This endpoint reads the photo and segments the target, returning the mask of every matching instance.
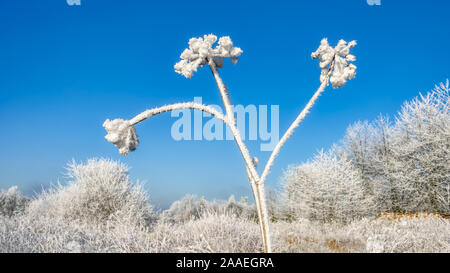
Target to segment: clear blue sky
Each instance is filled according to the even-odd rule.
[[[280,134],[286,129],[319,85],[317,62],[309,57],[324,36],[334,45],[339,39],[357,40],[359,45],[352,51],[357,57],[357,77],[340,90],[327,89],[308,117],[283,149],[266,183],[275,188],[288,165],[301,163],[311,157],[320,148],[327,148],[343,136],[348,125],[358,120],[373,119],[380,113],[394,115],[402,103],[449,77],[450,35],[448,15],[450,8],[450,1],[395,1],[381,0],[381,6],[369,6],[365,0],[265,1],[242,0],[218,1],[120,1],[82,0],[81,6],[68,6],[65,0],[0,1],[0,144],[0,188],[17,185],[27,194],[60,179],[64,181],[64,166],[72,159],[84,161],[92,157],[106,157],[122,161],[130,166],[132,179],[145,182],[154,204],[163,207],[187,193],[214,198],[227,198],[230,194],[251,196],[242,161],[233,141],[175,142],[170,135],[170,128],[175,119],[166,114],[147,121],[137,127],[141,140],[138,150],[126,157],[121,156],[113,145],[104,139],[105,131],[101,125],[106,118],[129,118],[148,108],[175,102],[192,100],[194,96],[202,96],[205,103],[219,104],[220,100],[215,83],[208,68],[201,69],[189,81],[172,70],[189,38],[211,33],[221,36],[228,35],[244,52],[237,66],[227,63],[221,73],[230,90],[232,103],[280,105]],[[263,164],[268,157],[268,152],[259,152],[258,142],[252,141],[248,144]]]

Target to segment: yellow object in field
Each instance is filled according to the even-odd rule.
[[[437,212],[433,213],[424,212],[416,213],[400,213],[384,212],[379,215],[376,219],[377,220],[381,219],[390,220],[399,220],[402,218],[424,218],[428,217],[445,218],[450,218],[450,216],[446,215],[443,215]]]

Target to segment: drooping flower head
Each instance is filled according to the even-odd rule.
[[[114,144],[119,150],[122,155],[125,155],[132,151],[136,150],[137,146],[138,146],[139,142],[138,136],[134,127],[128,120],[119,119],[111,120],[108,119],[103,123],[103,127],[107,130],[108,134],[105,137],[106,140]]]
[[[223,58],[230,58],[235,64],[243,51],[239,48],[234,46],[229,36],[225,36],[220,38],[216,47],[212,48],[213,44],[217,41],[217,36],[210,34],[203,37],[189,39],[189,48],[185,49],[180,56],[181,60],[173,66],[176,72],[190,79],[195,71],[196,72],[198,67],[207,64],[209,59],[212,59],[219,68],[224,66]]]
[[[352,41],[348,43],[344,40],[340,40],[335,48],[330,46],[327,39],[323,38],[318,49],[314,52],[311,55],[313,59],[320,59],[319,66],[322,70],[320,80],[322,83],[329,80],[331,83],[333,88],[339,88],[345,85],[346,81],[355,77],[356,73],[356,65],[349,63],[356,60],[355,56],[350,54],[350,49],[356,45],[356,41]]]

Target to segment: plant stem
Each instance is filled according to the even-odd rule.
[[[256,192],[257,198],[255,199],[259,201],[259,212],[260,218],[259,216],[261,230],[264,244],[264,249],[265,253],[270,253],[272,252],[271,248],[270,231],[269,233],[268,211],[267,211],[265,195],[264,185],[265,184],[256,182]]]
[[[269,231],[268,216],[267,210],[265,204],[265,199],[264,184],[259,184],[253,180],[247,167],[247,173],[248,177],[251,187],[256,206],[260,228],[261,233],[263,240],[264,249],[265,253],[271,253],[271,244]]]
[[[325,89],[328,84],[328,80],[325,80],[320,86],[315,93],[308,103],[305,107],[297,117],[296,119],[287,130],[272,152],[262,174],[261,178],[257,183],[264,183],[265,180],[270,171],[270,169],[273,164],[275,159],[279,152],[281,148],[293,133],[295,129],[301,122],[309,112],[312,107],[321,94]]]
[[[268,215],[265,200],[264,183],[259,183],[260,180],[257,174],[252,176],[251,173],[256,168],[253,164],[249,167],[247,162],[247,173],[254,197],[257,209],[264,246],[265,253],[271,253],[271,246],[268,221]],[[227,116],[232,123],[234,128],[235,123],[235,119],[232,107],[230,102],[228,90],[220,77],[214,59],[208,59],[208,63],[215,79],[221,95],[224,105]],[[245,144],[243,144],[246,150],[247,150]]]
[[[250,154],[240,135],[239,131],[231,120],[215,109],[209,106],[192,102],[188,102],[186,103],[178,103],[147,110],[136,116],[129,121],[131,127],[148,118],[152,117],[156,115],[175,110],[188,109],[193,109],[209,113],[220,120],[222,120],[230,129],[234,137],[245,163],[248,177],[254,197],[257,209],[264,246],[265,253],[270,253],[271,251],[270,237],[268,223],[268,216],[267,209],[265,205],[265,199],[264,184],[258,182],[260,179],[255,167],[251,159]]]
[[[225,109],[226,113],[226,115],[230,120],[234,125],[235,123],[234,113],[230,103],[229,94],[226,86],[223,82],[219,75],[216,65],[213,59],[212,58],[208,58],[208,63],[212,73],[214,77],[220,92]]]

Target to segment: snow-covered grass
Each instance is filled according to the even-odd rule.
[[[260,232],[255,205],[247,203],[245,198],[238,202],[232,197],[227,201],[210,201],[189,195],[176,202],[167,210],[160,213],[154,213],[142,188],[132,184],[127,175],[127,169],[124,165],[105,159],[93,159],[84,164],[70,163],[68,170],[70,181],[65,185],[60,185],[43,193],[30,201],[11,201],[0,203],[2,210],[17,212],[0,215],[0,252],[180,252],[264,252],[264,247],[260,239]],[[274,252],[450,252],[450,220],[434,214],[385,214],[380,217],[366,217],[345,223],[337,218],[324,223],[323,219],[310,220],[302,217],[301,212],[288,219],[283,216],[284,210],[272,210],[271,234]],[[24,200],[15,187],[7,191],[1,192],[4,200]],[[335,210],[339,216],[342,207],[336,206]],[[325,191],[321,188],[316,188],[318,192]],[[275,203],[271,206],[278,206],[282,204]]]
[[[263,252],[264,248],[261,242],[258,223],[230,215],[214,213],[204,215],[198,219],[180,223],[157,222],[150,231],[127,225],[117,224],[114,229],[102,230],[89,225],[76,224],[61,220],[35,219],[29,216],[0,217],[0,252],[165,252]],[[300,218],[294,222],[279,221],[272,224],[273,252],[418,252],[450,252],[450,221],[436,216],[422,216],[415,218],[405,216],[397,220],[381,219],[365,219],[356,221],[349,225],[334,224],[323,224]]]
[[[407,217],[400,217],[396,220],[367,218],[353,222],[348,225],[344,225],[335,223],[327,224],[305,220],[299,220],[293,223],[287,223],[283,222],[274,224],[275,234],[277,245],[273,247],[280,252],[383,252],[391,253],[396,252],[450,252],[450,221],[441,217],[430,215],[422,215],[415,218]]]

